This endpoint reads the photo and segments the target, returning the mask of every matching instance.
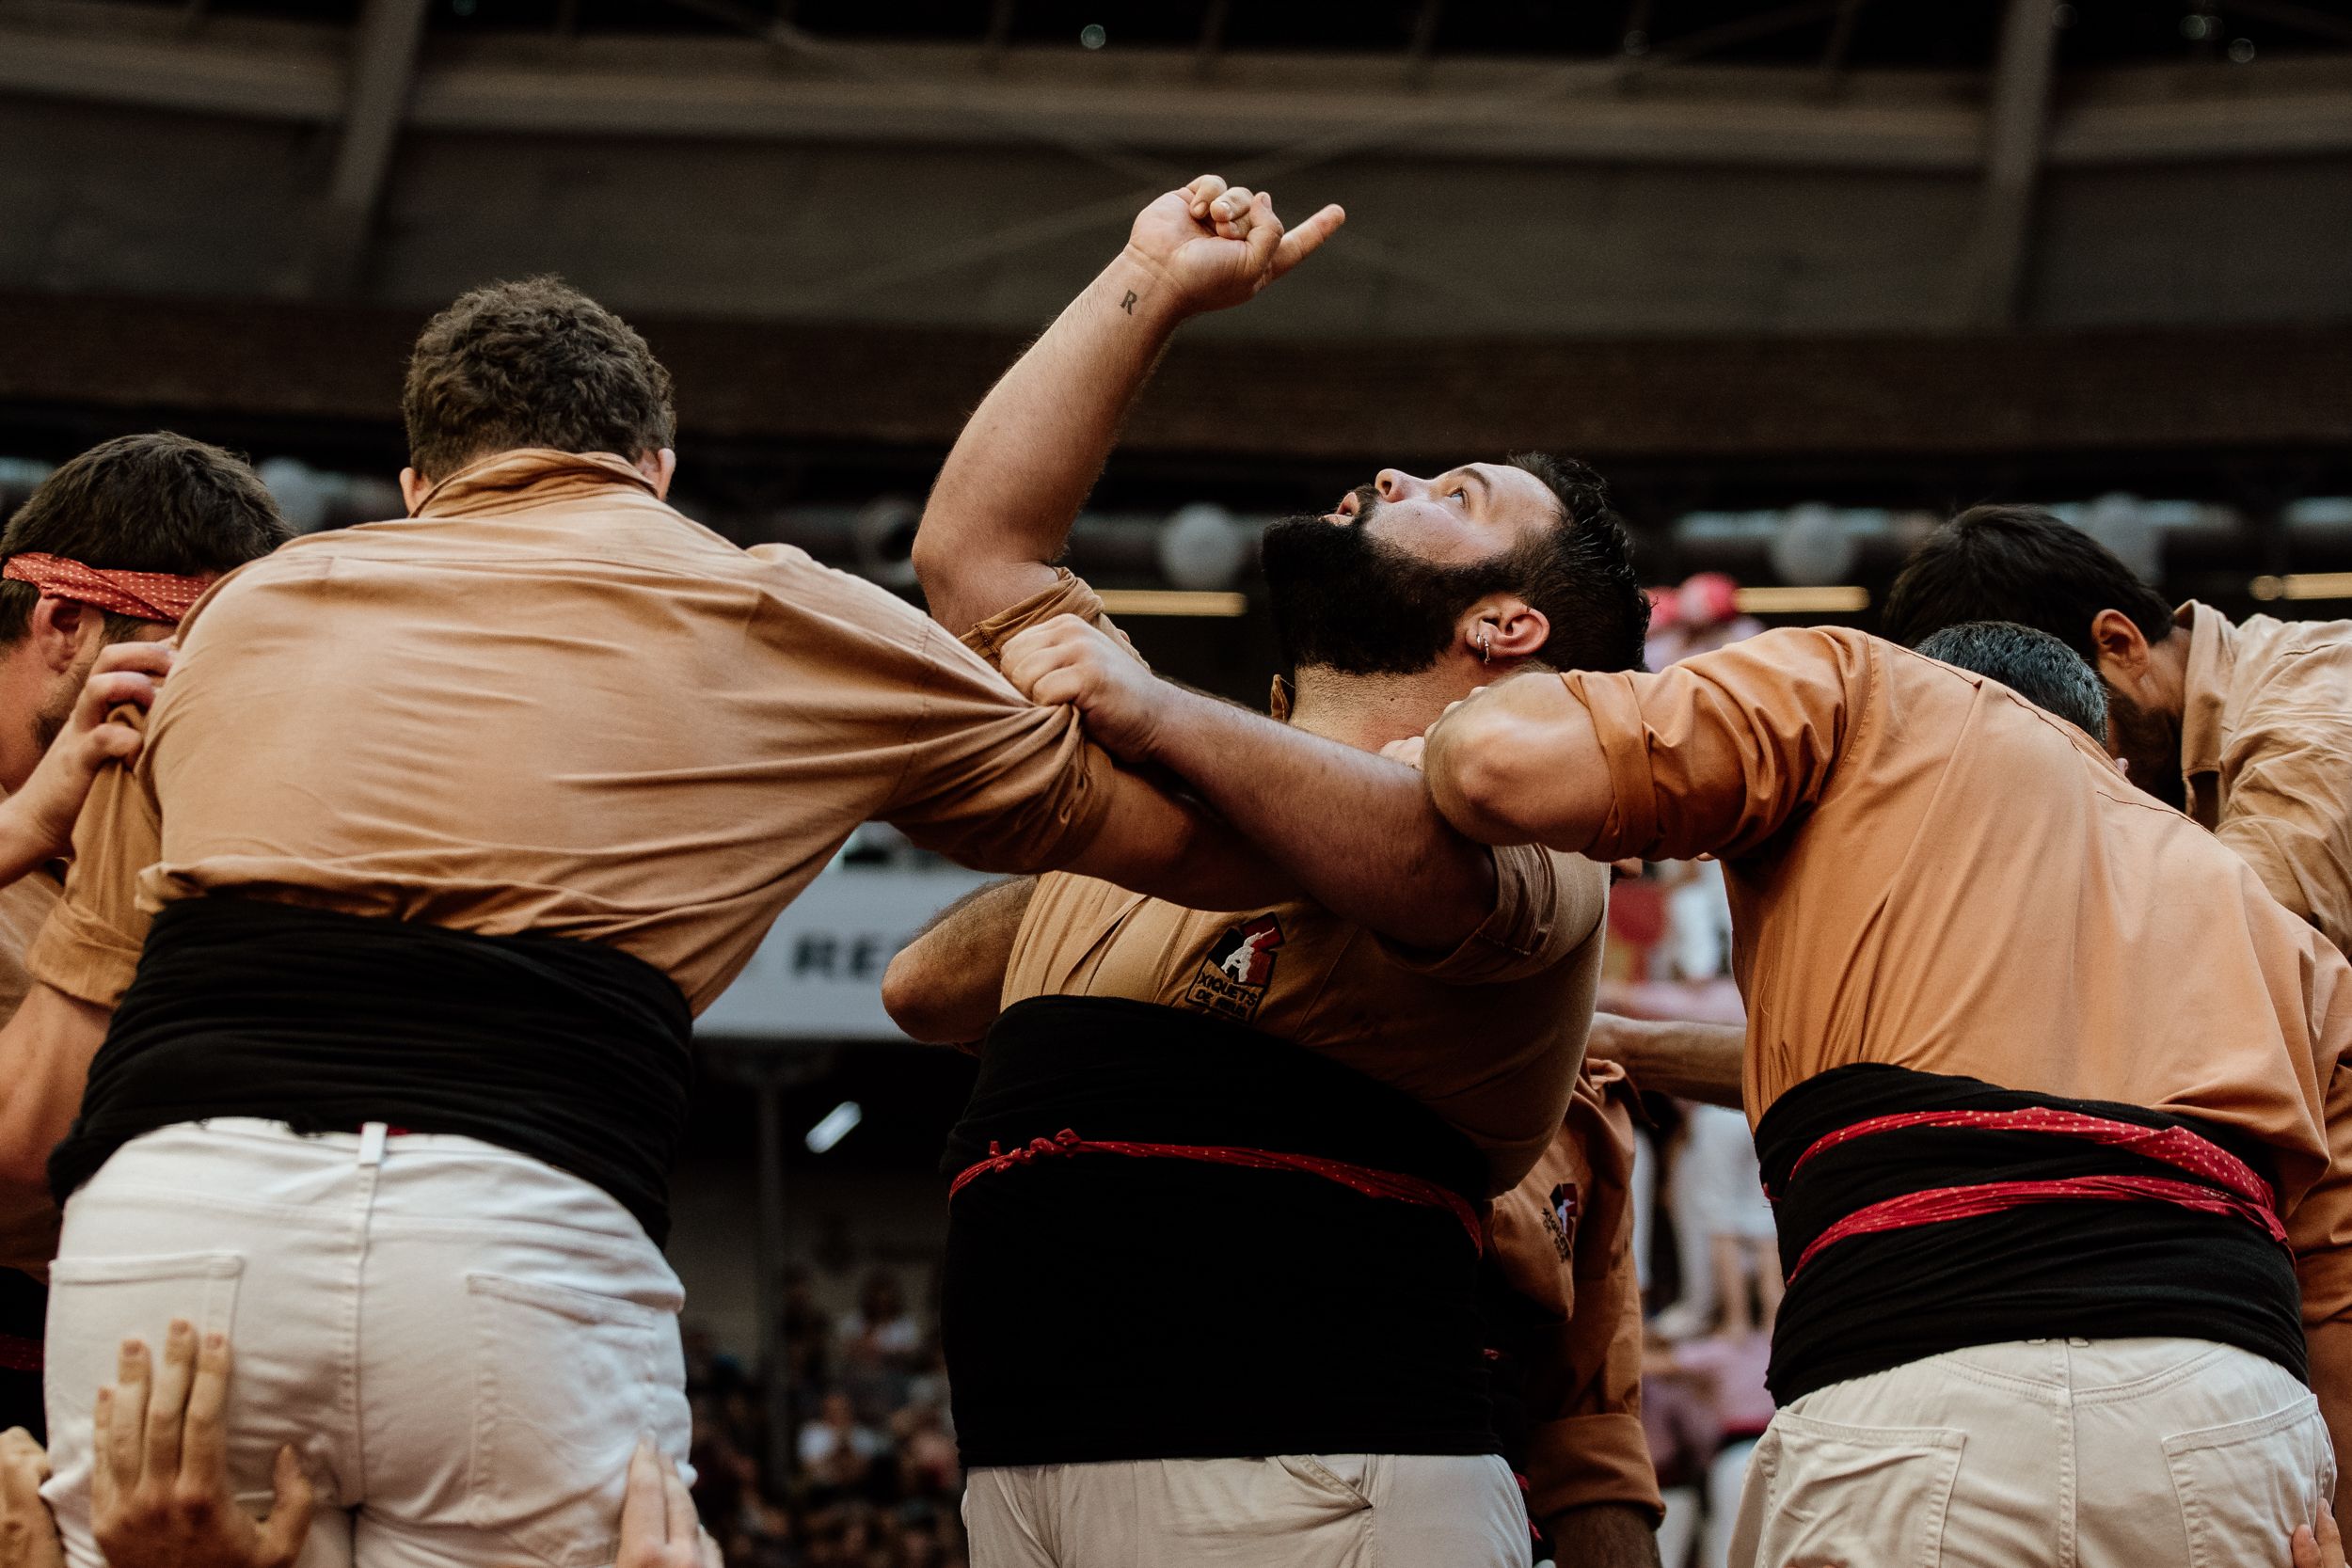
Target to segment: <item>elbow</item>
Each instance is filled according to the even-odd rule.
[[[881,988],[882,1004],[894,1023],[910,1037],[925,1043],[936,1043],[930,1034],[936,1018],[923,975],[923,966],[914,947],[911,946],[895,957],[885,970]]]
[[[1510,733],[1514,726],[1507,719],[1473,705],[1457,713],[1432,736],[1425,762],[1432,797],[1439,812],[1459,832],[1474,841],[1493,845],[1527,842],[1534,836],[1521,827],[1527,784],[1517,763],[1518,751]]]
[[[969,1021],[934,981],[931,966],[925,962],[917,944],[901,951],[886,969],[881,987],[882,1006],[896,1026],[911,1039],[923,1044],[961,1044],[975,1037]]]
[[[909,559],[919,585],[928,593],[933,592],[944,580],[948,568],[948,554],[939,528],[928,520],[919,525],[911,546]]]

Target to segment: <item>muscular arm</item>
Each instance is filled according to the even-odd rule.
[[[1152,759],[1184,778],[1219,815],[1255,841],[1263,854],[1287,869],[1316,903],[1403,944],[1431,950],[1452,949],[1475,932],[1494,909],[1496,883],[1492,854],[1451,828],[1437,813],[1420,773],[1403,764],[1315,736],[1200,693],[1170,688],[1166,717],[1152,740]]]
[[[89,1064],[105,1038],[112,1012],[37,982],[13,1017],[0,1030],[0,1209],[12,1214],[32,1204],[45,1210],[50,1204],[46,1166],[49,1153],[69,1130],[81,1103]]]
[[[1597,1503],[1565,1510],[1545,1522],[1547,1534],[1553,1543],[1555,1560],[1586,1568],[1659,1568],[1660,1560],[1652,1516],[1647,1510],[1618,1503]]]
[[[1565,852],[1582,852],[1593,845],[1605,824],[1611,801],[1606,755],[1590,714],[1556,675],[1535,673],[1504,681],[1453,710],[1428,735],[1423,762],[1431,794],[1446,820],[1472,839],[1490,844],[1538,842]]]
[[[1692,1022],[1643,1020],[1596,1012],[1587,1039],[1588,1057],[1619,1063],[1638,1088],[1741,1110],[1745,1032],[1741,1026]]]
[[[1036,889],[1036,879],[1024,877],[989,883],[949,905],[893,958],[882,979],[882,1003],[895,1022],[911,1037],[929,1044],[963,1044],[980,1039],[997,1016],[1004,980],[1020,927]]]
[[[1050,585],[1070,528],[1116,439],[1117,433],[1177,326],[1188,316],[1242,303],[1312,251],[1344,218],[1337,208],[1327,208],[1286,236],[1268,200],[1208,176],[1153,201],[1136,220],[1126,247],[993,387],[958,438],[934,485],[914,542],[914,562],[932,616],[959,637],[985,619]]]

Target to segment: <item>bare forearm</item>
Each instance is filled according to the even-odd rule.
[[[1016,878],[988,884],[950,905],[893,959],[882,979],[883,1005],[898,1026],[914,1040],[937,1044],[962,1044],[980,1039],[997,1017],[1006,972],[1036,884],[1035,878]]]
[[[1654,1529],[1647,1512],[1629,1505],[1609,1503],[1568,1509],[1545,1522],[1553,1545],[1555,1560],[1583,1568],[1659,1568],[1660,1560]]]
[[[1495,882],[1491,853],[1456,832],[1438,815],[1420,774],[1404,765],[1301,731],[1197,692],[1176,696],[1152,742],[1154,760],[1184,779],[1216,811],[1293,874],[1308,895],[1328,910],[1407,945],[1435,949],[1454,947],[1484,924],[1494,905]]]
[[[1618,1062],[1638,1088],[1735,1109],[1741,1109],[1745,1031],[1740,1026],[1700,1022],[1640,1020],[1596,1013],[1586,1053],[1597,1059]]]
[[[1281,902],[1301,895],[1301,882],[1251,839],[1216,818],[1200,803],[1180,799],[1130,772],[1116,775],[1114,804],[1104,825],[1084,853],[1063,870],[1110,881],[1148,895],[1195,909],[1228,911]]]
[[[1069,307],[989,393],[957,440],[933,487],[915,541],[914,561],[932,615],[958,635],[1049,581],[1046,567],[1061,554],[1070,527],[1114,444],[1119,429],[1180,321],[1175,291],[1160,272],[1128,248]]]

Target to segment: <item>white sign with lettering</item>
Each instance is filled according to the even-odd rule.
[[[813,1037],[842,1040],[902,1038],[881,1005],[880,985],[888,962],[936,911],[993,878],[943,863],[917,867],[835,865],[819,875],[781,916],[743,973],[696,1023],[699,1035],[741,1037]]]

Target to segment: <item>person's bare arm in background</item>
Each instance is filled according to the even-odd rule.
[[[1586,1052],[1592,1059],[1617,1062],[1640,1089],[1734,1109],[1743,1109],[1742,1080],[1746,1033],[1742,1026],[1687,1021],[1640,1019],[1597,1011],[1588,1031]]]
[[[963,1045],[982,1038],[999,1012],[1003,984],[1018,933],[1036,889],[1036,879],[1024,877],[990,883],[951,903],[891,960],[882,980],[882,1002],[895,1023],[911,1037],[924,1043]]]
[[[1067,535],[1131,408],[1177,327],[1192,316],[1242,304],[1311,253],[1345,218],[1340,208],[1327,207],[1286,234],[1266,194],[1230,189],[1218,177],[1205,176],[1155,200],[1136,217],[1125,248],[993,387],[963,429],[933,485],[914,546],[914,562],[932,616],[956,636],[1052,584]]]

